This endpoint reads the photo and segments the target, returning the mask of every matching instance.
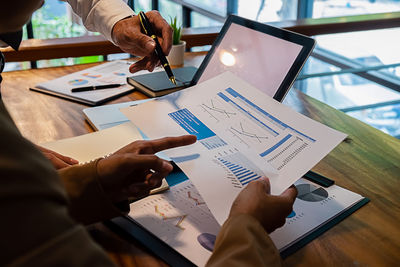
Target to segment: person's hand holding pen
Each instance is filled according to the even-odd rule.
[[[134,16],[119,21],[114,26],[112,32],[112,37],[115,43],[125,52],[139,56],[143,58],[130,66],[130,72],[133,73],[145,69],[152,72],[156,66],[160,64],[159,60],[155,53],[155,43],[153,39],[145,34],[143,30],[138,16]],[[150,11],[145,13],[152,26],[159,41],[162,49],[165,55],[168,55],[172,45],[172,40],[173,30],[157,11]]]

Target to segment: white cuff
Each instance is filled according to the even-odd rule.
[[[121,0],[104,0],[98,2],[88,15],[88,17],[92,17],[95,18],[95,25],[84,25],[89,29],[93,27],[97,31],[104,35],[104,37],[110,41],[115,44],[112,38],[112,30],[115,24],[122,19],[130,16],[135,14],[133,10],[124,2]]]

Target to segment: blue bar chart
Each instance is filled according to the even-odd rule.
[[[168,114],[173,120],[190,134],[195,135],[198,141],[209,150],[221,147],[227,145],[225,141],[218,136],[202,122],[187,109],[185,108]]]
[[[263,172],[255,165],[248,160],[244,155],[238,152],[232,154],[220,157],[217,157],[217,160],[225,166],[227,170],[229,170],[236,178],[240,183],[243,186],[247,185],[251,181],[259,179],[263,176]]]

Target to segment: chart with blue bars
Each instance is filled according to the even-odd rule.
[[[254,164],[249,161],[244,155],[238,152],[232,154],[224,156],[218,157],[217,156],[217,160],[225,166],[236,178],[240,183],[243,186],[254,180],[256,180],[260,178],[264,175],[262,171]]]
[[[195,135],[198,141],[209,150],[221,147],[227,145],[227,144],[223,139],[218,136],[202,122],[187,109],[185,108],[168,114],[173,120],[190,134]]]

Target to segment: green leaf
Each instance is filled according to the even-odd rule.
[[[176,45],[180,43],[181,36],[182,32],[182,25],[178,26],[177,17],[175,16],[174,18],[170,17],[170,25],[173,30],[173,45]]]

